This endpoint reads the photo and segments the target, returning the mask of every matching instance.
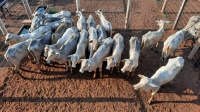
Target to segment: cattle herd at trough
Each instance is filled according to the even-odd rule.
[[[164,25],[170,23],[170,21],[160,20],[156,21],[159,27],[158,31],[150,31],[142,36],[142,42],[139,41],[138,37],[134,36],[130,38],[129,43],[129,59],[120,59],[124,49],[124,38],[119,32],[112,36],[112,25],[106,18],[103,14],[103,10],[102,9],[95,11],[100,20],[100,24],[96,25],[97,24],[94,19],[92,15],[91,15],[86,19],[83,14],[84,10],[76,11],[76,15],[78,18],[76,25],[76,27],[69,11],[61,11],[57,13],[53,14],[43,13],[45,9],[39,9],[34,13],[34,17],[32,20],[31,26],[27,34],[19,34],[19,35],[10,33],[6,35],[5,44],[10,44],[4,56],[8,62],[15,66],[13,70],[15,72],[19,72],[20,61],[24,58],[31,54],[38,68],[40,67],[40,63],[41,55],[44,56],[47,63],[57,62],[59,64],[66,64],[66,71],[70,71],[72,74],[72,67],[75,68],[77,64],[81,63],[81,67],[79,72],[84,73],[85,71],[94,72],[93,78],[97,77],[96,76],[96,71],[99,67],[100,77],[102,79],[102,65],[103,61],[107,61],[106,69],[110,70],[112,74],[114,67],[117,67],[118,72],[128,72],[128,76],[133,76],[136,69],[138,65],[140,55],[140,51],[146,48],[154,48],[156,53],[158,44],[164,35]],[[162,52],[161,63],[161,67],[155,73],[151,78],[149,78],[143,75],[138,75],[141,79],[139,83],[133,86],[134,90],[140,89],[148,91],[153,90],[151,97],[148,102],[150,104],[152,100],[154,95],[159,89],[162,85],[170,81],[177,75],[184,65],[184,60],[181,56],[169,59],[167,64],[163,66],[164,62],[169,58],[171,54],[176,52],[183,42],[189,39],[194,39],[198,38],[200,23],[200,17],[194,16],[190,18],[190,19],[186,27],[183,29],[168,37],[164,44]],[[120,63],[123,62],[124,66],[120,69]],[[86,56],[86,51],[89,52],[89,57]],[[112,54],[109,56],[110,52]]]

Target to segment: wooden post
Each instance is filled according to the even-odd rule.
[[[32,19],[32,12],[30,8],[27,0],[22,0],[24,6],[27,13],[29,19]]]
[[[174,24],[172,28],[173,31],[175,29],[180,18],[180,14],[181,15],[185,5],[187,1],[188,0],[183,0],[180,8],[176,18],[174,22]]]
[[[80,9],[80,0],[76,0],[76,3],[77,11],[81,10]]]
[[[45,0],[42,0],[42,5],[45,5]]]
[[[168,0],[165,0],[162,7],[161,13],[163,13],[165,9],[166,5],[166,4]]]
[[[6,28],[1,19],[0,20],[0,27],[3,34],[4,35],[6,35],[8,32]]]
[[[194,47],[190,53],[188,57],[188,59],[193,59],[193,58],[197,51],[200,47],[200,37],[197,42],[194,46]]]
[[[125,24],[125,28],[123,29],[127,29],[127,28],[129,21],[128,22],[130,12],[130,8],[133,0],[128,0],[126,13]]]

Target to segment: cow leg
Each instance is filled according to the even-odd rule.
[[[70,68],[70,72],[73,73],[72,64],[71,66],[71,62],[72,61],[68,60],[69,66],[68,67]]]
[[[157,92],[159,89],[158,87],[156,90],[152,92],[151,96],[147,103],[150,104],[151,104],[152,101],[154,96]]]
[[[153,50],[153,45],[152,45],[150,50]]]
[[[111,73],[113,73],[113,68],[115,67],[111,67]]]
[[[91,46],[90,49],[90,53],[89,58],[92,58],[93,52],[93,50]]]
[[[102,74],[102,62],[99,67],[100,77],[101,79],[103,75]]]
[[[133,78],[136,68],[133,68],[132,72],[132,76]]]
[[[66,70],[65,70],[67,73],[68,69],[68,65],[69,65],[67,60],[66,65]]]
[[[158,52],[157,48],[159,43],[160,42],[156,43],[155,48],[155,52],[158,53]]]
[[[93,78],[96,78],[96,70],[94,70],[94,73]]]
[[[120,63],[117,63],[117,69],[119,73],[120,71]]]

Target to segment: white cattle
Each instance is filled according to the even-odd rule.
[[[49,50],[50,49],[58,49],[63,45],[64,45],[65,42],[69,39],[70,35],[74,34],[78,35],[78,29],[75,27],[70,27],[72,28],[68,28],[65,32],[59,40],[58,38],[58,40],[55,44],[51,45],[46,45],[44,51],[44,55],[46,58]]]
[[[79,39],[79,34],[78,36],[75,34],[71,34],[69,38],[60,49],[51,49],[48,51],[48,55],[46,60],[48,64],[49,63],[51,62],[49,61],[54,61],[59,63],[60,64],[64,64],[68,62],[69,65],[67,65],[66,70],[67,71],[68,71],[68,67],[70,67],[71,74],[72,72],[71,64],[70,60],[67,59],[67,56],[73,54],[75,52],[77,44]]]
[[[100,74],[100,78],[102,78],[102,65],[103,61],[105,58],[106,57],[107,57],[111,49],[113,43],[113,39],[110,37],[106,39],[105,39],[102,44],[94,54],[92,58],[88,59],[80,59],[82,60],[81,67],[79,71],[79,72],[84,73],[84,71],[88,71],[90,72],[94,71],[93,79],[94,78],[96,77],[96,69],[99,68]]]
[[[72,64],[72,67],[75,68],[77,63],[80,63],[80,59],[85,59],[86,57],[85,51],[86,51],[88,44],[88,34],[87,30],[83,29],[80,33],[80,37],[76,50],[75,54],[70,55],[67,57],[71,60]]]
[[[147,77],[143,75],[138,75],[141,79],[139,83],[133,86],[134,89],[137,90],[139,89],[147,91],[153,91],[151,95],[151,97],[148,101],[149,105],[151,103],[154,96],[160,88],[161,86],[162,85],[167,83],[174,79],[175,76],[177,75],[184,65],[184,61],[183,57],[175,57],[177,58],[169,59],[169,60],[166,66],[163,66],[157,70],[155,74],[150,78]]]
[[[71,17],[71,13],[68,11],[60,11],[60,12],[53,14],[47,14],[49,13],[44,14],[45,16],[45,18],[70,18]]]
[[[52,35],[51,40],[51,44],[55,44],[62,36],[65,32],[67,28],[69,28],[73,26],[69,23],[62,23],[56,30]]]
[[[86,29],[86,20],[82,13],[83,10],[84,12],[84,9],[80,10],[82,11],[76,11],[76,16],[78,16],[77,27],[79,30],[80,31],[84,29]]]
[[[107,35],[105,30],[104,27],[100,26],[102,25],[98,25],[96,26],[97,32],[97,34],[99,39],[98,39],[101,44],[102,42],[102,40],[107,38]]]
[[[89,32],[89,42],[88,49],[90,53],[89,58],[91,58],[96,50],[97,50],[99,46],[99,42],[97,34],[97,30],[93,27],[91,27],[88,32]]]
[[[62,18],[62,19],[54,22],[50,22],[44,23],[44,25],[49,26],[53,29],[52,30],[56,31],[55,30],[60,26],[60,24],[64,23],[68,23],[72,25],[73,25],[73,19],[69,18]]]
[[[90,27],[95,27],[95,23],[96,23],[92,15],[89,15],[88,20],[87,18],[86,25],[88,31]]]
[[[160,30],[154,31],[149,31],[149,32],[142,36],[142,42],[141,49],[146,48],[151,46],[151,48],[152,50],[154,45],[155,47],[155,52],[157,52],[157,48],[159,41],[163,38],[164,34],[164,26],[166,23],[170,23],[170,21],[167,21],[162,20],[158,21],[155,21],[158,23],[159,29]]]
[[[172,35],[168,37],[166,41],[165,40],[164,45],[163,47],[161,61],[162,63],[174,52],[175,55],[175,52],[184,40],[184,36],[187,31],[185,30],[181,30]]]
[[[113,69],[116,65],[118,68],[118,73],[120,70],[120,65],[121,59],[121,55],[124,49],[124,39],[122,35],[118,33],[116,34],[115,34],[113,38],[114,42],[112,56],[110,56],[106,58],[107,62],[107,66],[106,69],[110,70],[111,67],[111,74],[113,71]]]
[[[42,26],[40,27],[36,30],[31,33],[24,34],[18,35],[9,33],[6,35],[5,44],[9,44],[8,43],[11,45],[24,41],[28,39],[33,39],[44,34],[49,31],[51,31],[51,28],[48,26]]]
[[[27,48],[30,43],[30,39],[27,40],[22,42],[9,46],[7,50],[4,55],[5,59],[9,62],[14,65],[14,67],[13,71],[15,72],[19,72],[19,66],[21,61],[24,57],[28,56],[29,52]]]
[[[109,33],[110,37],[112,37],[112,24],[107,20],[103,14],[103,9],[100,9],[94,12],[99,16],[100,20],[100,25],[104,27],[107,32]]]
[[[138,37],[131,37],[131,39],[129,41],[130,48],[129,53],[129,59],[123,59],[122,62],[125,62],[124,67],[120,70],[124,73],[126,71],[128,71],[128,75],[129,77],[129,72],[132,72],[132,76],[133,76],[136,69],[138,65],[138,63],[140,52],[141,43],[140,42],[138,39]]]
[[[39,67],[40,62],[40,58],[41,54],[44,49],[45,45],[51,44],[50,43],[51,38],[51,34],[52,32],[50,31],[45,34],[36,38],[37,39],[31,39],[30,43],[28,47],[29,52],[30,52],[34,59],[34,63],[35,61],[36,63]]]

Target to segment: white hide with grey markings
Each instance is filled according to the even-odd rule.
[[[88,31],[90,27],[95,27],[96,22],[95,21],[92,15],[89,15],[89,16],[86,22],[86,27]]]
[[[107,38],[107,35],[105,30],[103,26],[102,28],[102,26],[98,24],[96,27],[97,31],[97,34],[99,39],[98,39],[101,44],[102,42],[102,40]]]
[[[96,50],[97,50],[99,46],[99,42],[97,34],[97,30],[93,27],[91,27],[88,32],[89,32],[89,38],[88,49],[90,53],[89,58],[91,58]]]
[[[86,20],[82,13],[83,9],[82,11],[76,11],[76,16],[78,16],[77,27],[79,30],[80,31],[84,29],[86,29]]]
[[[45,18],[70,18],[71,16],[71,12],[67,11],[60,11],[60,12],[53,14],[47,14],[49,13],[44,14],[45,16]]]

